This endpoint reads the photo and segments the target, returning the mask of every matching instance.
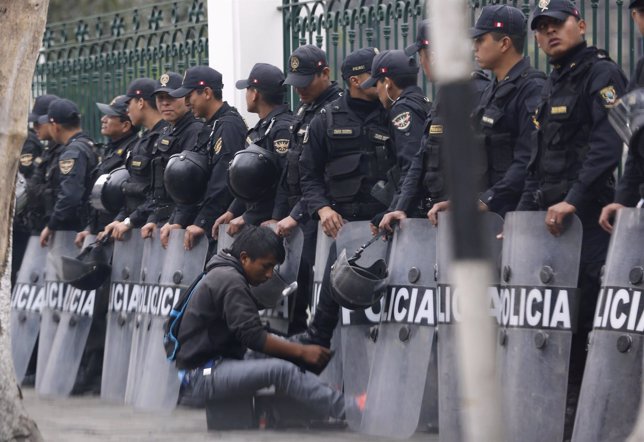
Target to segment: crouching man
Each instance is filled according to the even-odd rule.
[[[183,378],[182,393],[197,401],[218,400],[236,396],[248,396],[265,387],[274,386],[277,392],[288,396],[324,417],[343,418],[345,406],[357,406],[358,402],[353,397],[350,404],[346,404],[342,393],[321,382],[319,378],[305,369],[318,373],[324,369],[331,357],[329,350],[316,345],[304,345],[279,338],[267,332],[263,327],[258,312],[259,306],[250,289],[271,278],[274,267],[285,260],[285,252],[282,241],[270,228],[247,226],[239,233],[230,249],[225,249],[210,260],[206,267],[209,271],[198,284],[187,305],[178,333],[179,349],[176,356],[176,364]],[[248,349],[265,354],[268,358],[245,358]]]

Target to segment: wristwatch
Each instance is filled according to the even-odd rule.
[[[131,229],[132,225],[131,221],[129,217],[128,217],[124,219],[123,222],[129,229],[130,227]]]

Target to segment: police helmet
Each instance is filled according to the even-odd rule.
[[[125,201],[122,186],[129,178],[129,173],[125,167],[120,167],[115,169],[110,173],[99,176],[94,185],[91,192],[90,199],[92,206],[96,209],[107,213],[114,214],[118,213]]]
[[[335,300],[343,307],[353,310],[364,309],[372,306],[382,298],[388,279],[388,272],[386,264],[383,259],[379,259],[370,266],[366,268],[356,264],[354,261],[347,258],[346,249],[344,249],[338,257],[332,267],[330,276],[332,289],[331,292]]]
[[[164,173],[164,183],[166,190],[175,203],[180,204],[194,204],[201,200],[206,188],[209,177],[208,157],[205,153],[185,150],[180,153],[171,156],[166,166]]]
[[[61,256],[59,263],[54,265],[61,269],[61,277],[63,281],[78,289],[85,290],[94,290],[101,286],[111,274],[111,270],[110,259],[112,252],[111,246],[108,242],[110,238],[109,236],[101,240],[89,245],[81,251],[79,255],[75,257]]]
[[[644,89],[637,89],[625,95],[610,108],[609,107],[608,116],[609,121],[617,133],[624,142],[633,148],[641,148],[638,142],[644,127]]]
[[[280,168],[278,159],[274,153],[251,143],[247,148],[237,152],[230,164],[228,172],[228,183],[231,193],[237,198],[246,202],[256,202],[264,199],[272,194],[277,186],[280,175]]]

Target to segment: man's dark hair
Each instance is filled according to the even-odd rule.
[[[509,37],[512,42],[513,46],[515,50],[518,54],[522,54],[524,50],[526,38],[526,33],[521,34],[517,34],[511,35],[498,32],[491,32],[492,37],[495,41],[499,41],[506,36]]]
[[[148,98],[143,98],[148,105],[149,106],[154,110],[158,110],[157,108],[156,101],[155,97],[150,97]]]
[[[402,90],[410,86],[414,86],[418,84],[418,78],[416,74],[408,75],[397,77],[398,78],[389,77],[396,87]],[[380,81],[384,81],[384,77],[378,80]]]
[[[266,104],[275,106],[279,105],[284,104],[285,90],[283,87],[278,90],[266,91],[254,88],[256,90],[260,93],[262,99]]]
[[[80,128],[80,116],[76,114],[74,114],[68,122],[62,123],[60,125],[63,129],[68,131],[70,130],[74,130]]]
[[[285,251],[282,239],[269,227],[257,226],[253,226],[249,225],[244,227],[235,239],[229,250],[232,256],[239,259],[241,252],[246,252],[249,257],[253,260],[273,256],[279,263],[283,263],[285,256]]]

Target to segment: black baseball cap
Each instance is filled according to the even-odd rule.
[[[156,82],[149,78],[139,78],[134,80],[128,85],[127,90],[125,94],[129,102],[130,99],[137,98],[152,99],[154,91],[156,87]]]
[[[376,48],[372,47],[367,47],[356,50],[350,53],[343,62],[341,68],[342,78],[346,81],[352,76],[358,75],[371,72],[373,60],[380,51]]]
[[[159,80],[156,83],[156,87],[153,94],[164,92],[169,93],[181,87],[182,83],[182,76],[175,72],[169,71],[160,76]]]
[[[46,117],[50,103],[55,100],[59,99],[59,96],[48,94],[50,95],[43,95],[36,97],[33,108],[28,117],[28,121],[34,123],[38,123],[43,124],[48,122],[48,119],[45,118],[44,122],[42,123],[39,122],[39,117],[45,116]]]
[[[209,87],[213,90],[223,90],[223,78],[221,73],[208,66],[197,66],[187,69],[183,77],[181,87],[169,93],[171,97],[179,98],[184,97],[194,90],[202,88]]]
[[[373,58],[371,73],[371,77],[361,84],[361,88],[366,89],[374,86],[380,78],[388,77],[394,79],[406,76],[418,74],[419,68],[415,58],[407,55],[403,50],[387,50],[381,52]]]
[[[574,16],[579,20],[581,17],[580,13],[575,4],[569,0],[539,0],[537,6],[533,12],[531,23],[531,28],[532,30],[536,29],[537,20],[543,17],[550,17],[560,21],[565,21],[570,16]]]
[[[278,91],[282,90],[285,77],[283,72],[278,67],[265,63],[258,63],[253,66],[250,72],[247,79],[238,80],[235,85],[237,89],[245,89],[249,87],[255,88],[261,91]]]
[[[48,122],[51,123],[62,124],[75,122],[80,116],[80,112],[76,104],[70,100],[58,98],[50,103],[47,114]]]
[[[305,45],[297,48],[291,55],[288,62],[288,75],[283,83],[294,87],[303,88],[308,86],[312,81],[315,75],[323,70],[328,65],[325,52],[321,49],[314,45]]]
[[[425,19],[418,24],[416,38],[415,42],[405,48],[404,51],[406,55],[410,56],[429,46],[430,24],[429,19]]]
[[[629,5],[629,9],[638,8],[644,8],[644,0],[632,0]]]
[[[112,100],[109,104],[101,103],[95,103],[100,112],[108,116],[117,116],[121,118],[130,119],[127,111],[129,99],[126,95],[119,95]]]
[[[490,32],[497,32],[509,35],[522,35],[526,33],[526,29],[527,19],[521,10],[512,6],[499,4],[500,5],[492,5],[484,7],[474,27],[470,31],[471,38],[476,38]]]

